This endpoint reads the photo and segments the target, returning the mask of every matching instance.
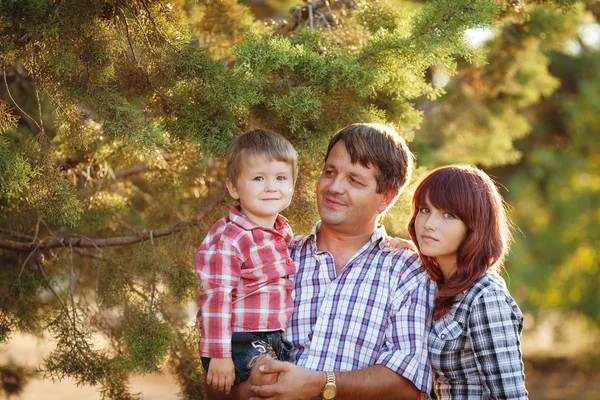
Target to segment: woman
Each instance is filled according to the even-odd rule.
[[[484,172],[470,166],[448,166],[436,169],[423,178],[417,187],[412,200],[413,212],[408,228],[425,267],[438,288],[434,304],[433,320],[429,328],[428,343],[431,364],[434,374],[434,388],[438,399],[527,399],[520,343],[524,317],[497,271],[502,265],[511,239],[510,224],[506,216],[502,199],[494,183]]]

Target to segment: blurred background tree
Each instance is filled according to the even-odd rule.
[[[204,397],[196,345],[198,332],[193,323],[198,286],[192,258],[207,229],[233,205],[224,188],[223,154],[232,137],[257,125],[279,131],[292,141],[301,154],[301,172],[292,206],[285,212],[297,233],[305,233],[317,218],[313,190],[327,140],[340,128],[355,121],[391,124],[410,141],[418,162],[415,178],[431,168],[451,162],[470,163],[486,169],[509,190],[502,193],[514,208],[513,216],[520,229],[507,268],[510,287],[525,311],[537,315],[554,308],[585,315],[592,325],[599,325],[599,200],[600,54],[599,3],[595,1],[557,0],[483,0],[391,1],[319,0],[302,3],[222,0],[1,0],[0,5],[0,243],[0,340],[7,344],[16,333],[48,334],[56,345],[41,367],[46,379],[74,378],[78,384],[99,386],[102,398],[139,398],[128,386],[129,374],[156,372],[168,368],[178,381],[183,399]],[[389,232],[404,237],[409,196],[407,192],[385,219]],[[472,32],[489,37],[485,42],[473,45]]]

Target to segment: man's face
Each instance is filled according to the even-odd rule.
[[[376,192],[377,184],[374,167],[364,167],[359,163],[353,164],[343,142],[341,141],[334,145],[329,154],[317,183],[317,203],[322,223],[334,229],[357,234],[366,230],[372,231],[376,226],[379,215],[383,212],[394,198],[395,194],[391,189],[380,193]]]

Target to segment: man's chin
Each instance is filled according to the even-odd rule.
[[[346,223],[347,219],[345,215],[341,213],[327,212],[320,212],[320,216],[321,218],[322,224],[324,224],[332,226],[340,225]]]

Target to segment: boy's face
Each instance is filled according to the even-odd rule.
[[[292,166],[288,163],[268,158],[264,156],[257,155],[248,157],[244,162],[241,174],[239,175],[235,184],[228,179],[226,183],[231,196],[240,201],[241,211],[252,221],[266,228],[272,228],[278,213],[285,209],[291,202],[294,189],[293,173]]]

